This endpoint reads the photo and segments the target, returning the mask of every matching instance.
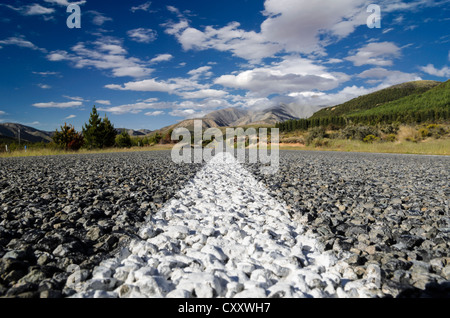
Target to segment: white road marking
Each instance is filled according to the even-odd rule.
[[[132,241],[129,248],[130,252],[103,262],[94,271],[93,278],[83,283],[72,282],[67,286],[78,291],[73,297],[196,297],[206,298],[215,297],[244,297],[248,298],[267,297],[357,297],[374,296],[380,288],[379,270],[375,267],[362,279],[358,279],[350,266],[342,260],[338,260],[330,251],[323,253],[323,246],[311,235],[305,233],[305,226],[289,216],[287,207],[270,196],[266,187],[259,182],[228,153],[222,153],[215,156],[196,176],[192,181],[151,218],[146,226],[140,230],[141,240]]]

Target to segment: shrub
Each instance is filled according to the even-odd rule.
[[[120,135],[116,137],[116,146],[120,148],[131,148],[132,144],[132,142],[131,138],[125,129],[124,129]]]
[[[383,139],[387,142],[395,142],[397,140],[397,136],[394,134],[390,134],[388,135]]]
[[[84,143],[84,139],[83,135],[77,132],[72,125],[68,126],[65,122],[64,126],[61,126],[61,131],[56,130],[56,131],[53,137],[53,141],[57,146],[66,150],[70,150],[77,151],[82,147]]]
[[[347,139],[355,140],[359,140],[362,141],[366,136],[371,135],[378,137],[379,135],[378,129],[376,127],[368,126],[358,126],[350,125],[341,130],[340,134],[340,138]]]
[[[175,142],[173,141],[172,140],[172,134],[173,130],[171,130],[163,136],[160,140],[161,144],[170,144]]]
[[[374,135],[367,135],[363,140],[363,142],[368,143],[372,143],[379,140],[379,137],[377,137]]]
[[[420,128],[418,132],[420,137],[422,138],[426,138],[431,136],[431,134],[427,128]]]
[[[317,127],[310,129],[306,138],[306,145],[310,145],[315,139],[322,139],[328,137],[326,133],[326,132],[325,128],[321,127]]]
[[[430,124],[432,125],[428,125],[426,129],[428,129],[431,137],[438,139],[445,135],[447,132],[445,128],[439,125],[435,124]]]
[[[324,147],[328,147],[330,145],[329,140],[330,139],[324,138],[315,138],[312,143],[315,148]]]
[[[390,135],[391,134],[397,134],[399,130],[399,123],[392,123],[392,124],[381,126],[380,129],[382,133]]]

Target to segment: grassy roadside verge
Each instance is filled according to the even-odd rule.
[[[144,147],[120,148],[116,148],[102,149],[92,150],[82,149],[76,152],[72,151],[68,151],[52,149],[31,149],[26,152],[22,150],[20,151],[15,151],[8,153],[0,153],[0,158],[28,157],[47,156],[69,155],[86,154],[116,153],[137,152],[155,151],[168,150],[172,149],[173,145],[156,145],[154,146]]]
[[[354,152],[383,153],[411,154],[426,155],[450,155],[450,139],[446,138],[444,139],[432,139],[419,142],[402,141],[390,143],[366,143],[361,141],[351,140],[329,140],[328,145],[320,147],[308,146],[297,144],[292,144],[280,143],[280,150],[297,150],[320,151],[331,151]]]

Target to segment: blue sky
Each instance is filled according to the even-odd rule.
[[[34,1],[1,1],[0,9],[0,122],[17,122],[45,130],[54,130],[66,122],[80,130],[95,103],[102,116],[106,114],[116,127],[157,129],[187,118],[200,117],[214,110],[231,107],[242,107],[258,110],[284,103],[312,107],[336,105],[355,97],[395,84],[419,79],[444,81],[450,79],[450,0],[375,1],[355,0],[326,0],[322,1],[300,0],[195,0],[189,1],[167,0],[99,1],[38,0]],[[67,28],[67,6],[71,3],[78,4],[81,10],[81,29]],[[372,12],[366,12],[370,4],[377,4],[381,11],[381,28],[368,28],[367,21]]]

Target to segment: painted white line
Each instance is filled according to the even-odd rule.
[[[244,297],[248,298],[269,297],[362,297],[375,295],[380,283],[379,271],[375,266],[363,279],[359,279],[349,265],[344,260],[339,260],[330,252],[323,252],[323,246],[313,236],[305,234],[305,226],[289,217],[287,206],[271,197],[266,187],[259,182],[228,153],[222,153],[215,156],[196,176],[192,181],[153,216],[139,234],[142,239],[131,242],[128,252],[123,252],[121,256],[102,262],[94,271],[93,278],[83,283],[72,282],[67,286],[78,291],[73,297],[199,297],[203,298],[218,297]]]

